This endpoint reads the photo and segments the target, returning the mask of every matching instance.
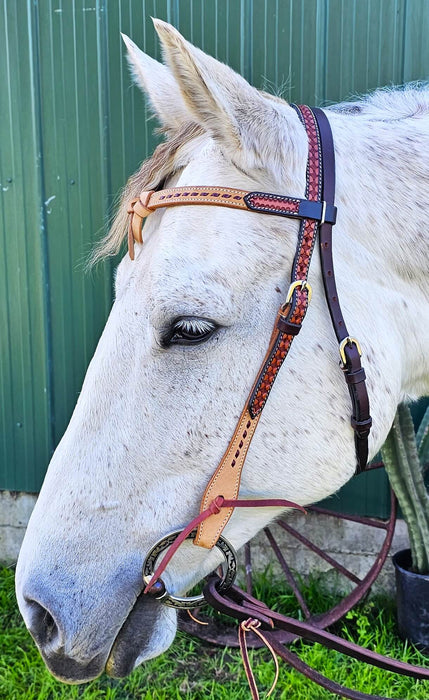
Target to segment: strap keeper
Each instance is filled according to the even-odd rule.
[[[154,194],[154,190],[142,191],[139,197],[131,200],[128,207],[127,211],[129,215],[129,240],[130,255],[131,259],[134,259],[134,242],[143,243],[142,233],[143,219],[149,215],[152,211],[149,206],[150,197]],[[133,237],[134,241],[130,240],[131,236]]]
[[[294,336],[298,335],[301,329],[301,325],[296,324],[288,322],[283,316],[279,316],[277,323],[277,329],[281,332],[287,335]]]
[[[364,368],[360,368],[360,369],[353,372],[349,372],[345,371],[344,373],[347,384],[351,385],[355,385],[362,382],[366,381],[366,376]]]
[[[370,417],[364,420],[357,420],[353,415],[351,418],[351,425],[353,429],[357,434],[361,438],[365,437],[369,434],[372,424],[372,418]]]

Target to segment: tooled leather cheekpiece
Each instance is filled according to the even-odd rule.
[[[267,351],[232,438],[218,467],[209,482],[202,499],[200,513],[206,512],[218,496],[230,502],[237,499],[244,462],[260,417],[276,378],[294,340],[300,330],[311,299],[311,288],[308,282],[308,273],[318,231],[320,245],[322,273],[328,306],[335,333],[338,339],[342,368],[350,394],[352,405],[351,425],[354,430],[358,473],[365,468],[368,456],[368,439],[371,423],[364,371],[360,359],[361,352],[359,342],[349,335],[341,310],[336,286],[332,255],[332,227],[336,220],[336,208],[334,204],[335,180],[335,159],[331,129],[325,113],[319,109],[293,105],[306,131],[309,143],[305,199],[263,192],[250,192],[233,188],[208,186],[178,187],[155,191],[144,191],[129,204],[128,244],[130,257],[134,260],[134,242],[143,243],[142,230],[144,217],[162,206],[199,205],[221,206],[271,215],[300,219],[297,247],[292,268],[290,286],[286,299],[278,311]],[[194,544],[209,548],[214,546],[235,509],[230,507],[215,510],[199,524]]]

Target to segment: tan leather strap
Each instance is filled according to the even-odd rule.
[[[149,201],[155,192],[152,190],[150,191],[142,191],[139,197],[130,201],[127,212],[130,216],[128,226],[128,247],[130,258],[134,261],[134,242],[143,243],[142,231],[143,219],[151,213],[152,208],[148,208]]]
[[[252,419],[246,405],[241,415],[233,436],[221,461],[205,490],[201,504],[200,511],[205,510],[216,495],[221,495],[227,499],[236,499],[238,494],[244,462],[254,433],[259,422],[260,414]],[[199,525],[193,544],[207,548],[213,547],[235,509],[231,507],[213,515]]]
[[[278,332],[278,323],[286,311],[283,305],[279,310],[266,354],[261,367],[239,419],[233,436],[218,467],[206,487],[201,503],[200,512],[206,509],[216,496],[220,495],[227,499],[235,499],[238,495],[243,467],[251,441],[262,413],[262,407],[255,415],[251,415],[252,398],[260,380],[261,374],[272,356],[275,349],[278,345],[279,336],[283,336],[287,344],[284,358],[294,337]],[[233,513],[234,508],[228,508],[218,514],[213,515],[199,525],[194,544],[200,546],[208,548],[213,547]],[[299,306],[304,316],[308,304],[303,297]],[[286,309],[290,309],[290,302]]]
[[[177,187],[156,191],[142,191],[138,197],[130,201],[128,211],[130,215],[128,233],[128,244],[130,257],[134,260],[134,242],[143,243],[142,230],[143,220],[152,212],[159,208],[182,205],[213,205],[301,219],[309,219],[317,221],[324,220],[335,224],[336,216],[336,208],[316,199],[310,200],[269,193],[248,191],[234,188],[207,186],[197,186],[193,187]]]
[[[310,299],[311,289],[306,281],[317,231],[317,220],[304,219],[301,225],[293,268],[290,290],[285,304],[280,308],[276,318],[268,349],[249,396],[246,406],[241,415],[232,439],[220,464],[211,479],[205,491],[201,505],[201,511],[219,494],[228,499],[235,498],[238,493],[244,462],[260,416],[279,370],[289,351],[293,340],[300,328],[306,313]],[[308,171],[312,174],[307,179],[306,194],[309,200],[318,201],[321,188],[321,168],[320,145],[317,136],[317,125],[310,109],[303,107],[309,141]],[[213,547],[232,514],[233,508],[223,513],[213,516],[199,525],[194,544],[209,548]]]

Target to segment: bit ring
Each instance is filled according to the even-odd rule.
[[[223,576],[218,585],[218,590],[221,592],[228,590],[235,580],[237,569],[236,553],[233,547],[226,539],[221,536],[215,545],[222,553],[224,557],[224,571]],[[143,579],[146,586],[150,583],[155,570],[156,562],[160,554],[171,546],[183,530],[176,530],[161,539],[152,547],[148,553],[143,566]],[[184,597],[172,595],[166,590],[156,597],[166,606],[178,609],[192,609],[206,602],[202,594],[193,596]],[[186,539],[194,539],[196,535],[197,529],[194,529]]]

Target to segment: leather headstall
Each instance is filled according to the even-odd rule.
[[[143,219],[150,213],[161,207],[184,205],[208,205],[221,206],[298,219],[300,223],[296,252],[292,267],[290,286],[285,301],[279,308],[267,351],[229,445],[218,467],[209,482],[202,498],[200,513],[210,512],[210,516],[199,522],[194,544],[211,549],[217,542],[234,509],[234,505],[209,509],[220,495],[227,504],[237,499],[243,466],[252,438],[274,382],[295,338],[299,333],[310,302],[312,290],[308,282],[308,272],[318,232],[325,294],[334,330],[339,344],[340,361],[352,402],[351,424],[354,431],[358,473],[364,470],[368,459],[368,437],[371,426],[368,395],[365,383],[365,372],[361,365],[361,349],[358,341],[349,335],[341,310],[335,279],[332,252],[332,227],[336,220],[335,193],[335,160],[332,134],[326,114],[320,109],[293,105],[307,133],[309,143],[305,199],[261,192],[250,192],[233,188],[204,186],[178,187],[156,191],[146,191],[130,202],[128,239],[130,257],[134,260],[134,242],[143,243],[142,232]]]

